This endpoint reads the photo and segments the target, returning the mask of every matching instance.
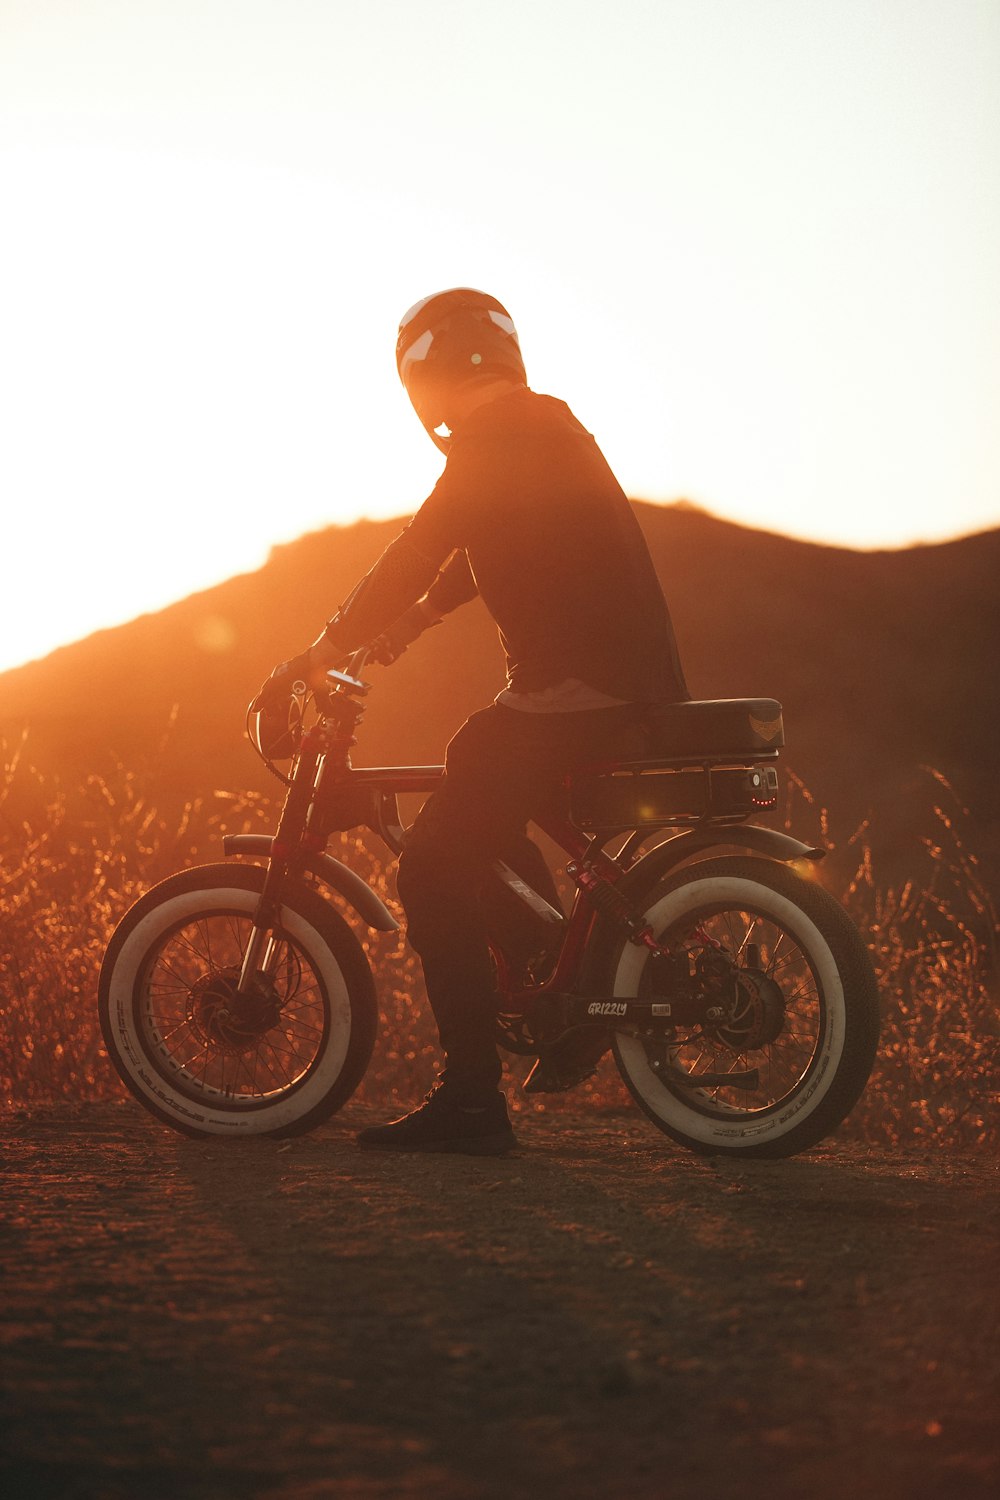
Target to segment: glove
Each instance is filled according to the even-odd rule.
[[[372,654],[379,663],[387,666],[393,663],[429,626],[440,622],[429,618],[419,600],[408,609],[385,631],[371,643]]]
[[[252,711],[262,712],[271,711],[286,704],[291,697],[294,683],[300,681],[308,685],[316,670],[311,665],[310,652],[307,651],[275,667],[270,676],[262,685],[251,706]]]
[[[277,666],[258,692],[250,707],[250,713],[258,713],[257,740],[267,759],[287,759],[296,753],[301,735],[302,721],[301,703],[294,701],[292,690],[296,682],[309,683],[310,677],[316,675],[307,651]]]

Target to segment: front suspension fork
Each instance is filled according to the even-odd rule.
[[[244,956],[238,986],[238,993],[245,994],[253,988],[255,980],[261,975],[270,977],[277,963],[278,943],[273,931],[271,924],[259,924],[255,916],[255,923]]]
[[[324,761],[319,746],[311,743],[308,731],[304,738],[299,761],[287,793],[270,853],[262,891],[254,913],[252,930],[242,961],[238,992],[244,994],[251,990],[260,975],[271,975],[277,962],[279,942],[274,932],[279,925],[282,891],[295,855],[303,845],[303,836],[311,803],[323,771]]]

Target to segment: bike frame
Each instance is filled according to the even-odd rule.
[[[622,999],[581,995],[580,980],[599,922],[610,922],[629,941],[646,946],[662,958],[671,959],[622,890],[630,873],[640,864],[652,879],[702,850],[733,844],[783,860],[821,858],[822,852],[766,828],[709,817],[679,831],[654,826],[585,833],[564,816],[537,818],[536,824],[569,858],[565,868],[577,887],[568,918],[500,860],[493,872],[544,922],[560,929],[560,944],[554,967],[544,981],[513,988],[499,956],[500,1013],[543,1018],[548,1008],[558,1029],[580,1025],[606,1026],[613,1016],[617,1025],[682,1024],[688,1019],[678,996]],[[357,676],[367,653],[358,652],[345,672],[328,673],[328,688],[313,695],[320,718],[302,733],[279,823],[275,836],[237,835],[223,839],[226,854],[267,856],[267,870],[242,968],[239,989],[245,993],[275,963],[284,882],[310,871],[338,890],[371,925],[389,931],[399,926],[380,900],[358,876],[326,852],[329,837],[338,830],[364,825],[375,831],[397,856],[406,837],[397,802],[400,795],[432,793],[445,776],[443,765],[354,768],[349,758],[367,687]],[[668,834],[644,855],[642,848],[656,832]],[[624,836],[620,849],[612,856],[603,846]],[[649,764],[668,768],[673,762],[659,761]],[[776,759],[776,751],[756,758]]]

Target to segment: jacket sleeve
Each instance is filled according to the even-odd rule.
[[[454,552],[427,591],[428,604],[436,615],[443,616],[477,596],[478,588],[465,551],[460,549]]]
[[[335,648],[349,652],[373,640],[397,620],[401,614],[421,597],[437,575],[442,559],[431,559],[413,546],[405,529],[385,550],[370,572],[359,582],[326,627],[325,637]]]

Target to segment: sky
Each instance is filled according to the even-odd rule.
[[[273,545],[337,521],[411,514],[431,488],[443,462],[418,425],[394,372],[398,317],[421,296],[457,284],[489,289],[515,316],[532,386],[565,398],[596,437],[629,495],[655,501],[687,500],[734,521],[836,545],[896,548],[1000,525],[1000,3],[996,0],[339,0],[0,0],[0,504],[4,520],[0,670],[260,565]]]

